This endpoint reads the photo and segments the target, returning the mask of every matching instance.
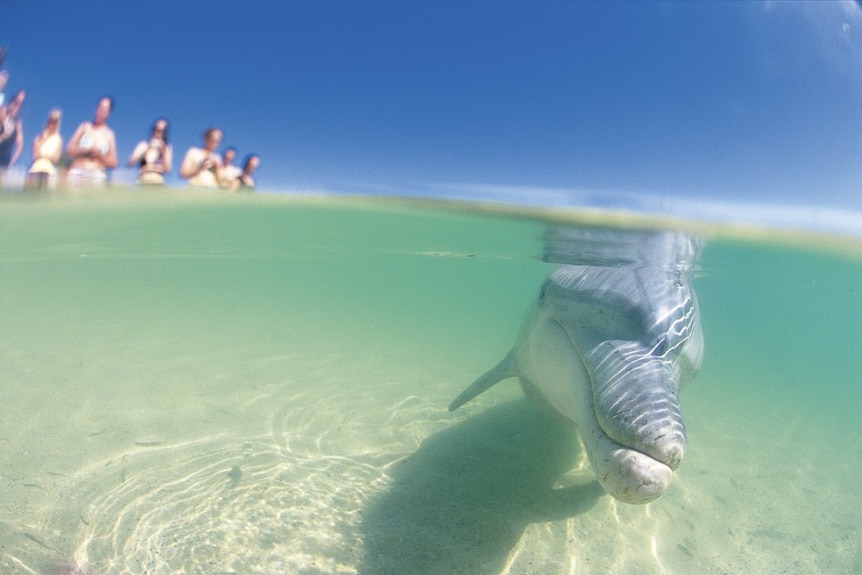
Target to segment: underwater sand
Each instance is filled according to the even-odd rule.
[[[617,503],[599,489],[575,430],[524,399],[515,380],[503,382],[453,414],[446,407],[457,394],[508,351],[550,265],[539,260],[545,223],[534,217],[503,216],[399,202],[303,198],[118,195],[73,198],[0,198],[0,574],[353,574],[859,573],[862,569],[862,494],[860,354],[862,309],[862,259],[846,252],[772,242],[711,234],[694,283],[703,317],[707,359],[696,381],[681,392],[688,433],[687,456],[666,495],[643,507]]]

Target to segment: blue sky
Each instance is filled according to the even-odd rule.
[[[67,139],[80,121],[90,118],[99,96],[111,94],[117,102],[110,123],[117,132],[119,157],[125,160],[157,116],[168,116],[176,158],[173,182],[181,156],[210,124],[223,128],[226,143],[262,155],[259,185],[267,190],[399,188],[437,184],[587,190],[862,207],[862,12],[856,3],[557,2],[355,1],[249,1],[1,0],[0,42],[9,48],[5,66],[11,75],[6,94],[23,87],[29,93],[23,116],[28,146],[52,106],[64,109],[62,133]]]

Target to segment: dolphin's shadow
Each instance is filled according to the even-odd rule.
[[[595,480],[572,488],[553,489],[553,485],[575,462],[580,450],[575,428],[523,398],[493,408],[427,438],[415,453],[393,465],[389,471],[392,482],[389,490],[370,503],[364,512],[361,529],[366,551],[358,572],[362,575],[413,574],[499,573],[512,549],[529,523],[575,516],[591,508],[604,492]]]

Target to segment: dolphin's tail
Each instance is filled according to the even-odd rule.
[[[511,351],[504,359],[493,368],[481,376],[453,400],[448,409],[451,412],[468,402],[500,381],[507,378],[519,375]]]

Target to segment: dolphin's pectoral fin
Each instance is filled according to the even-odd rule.
[[[500,381],[507,378],[519,375],[514,365],[513,354],[511,351],[502,361],[493,368],[481,376],[455,398],[448,408],[450,412],[455,410]]]

